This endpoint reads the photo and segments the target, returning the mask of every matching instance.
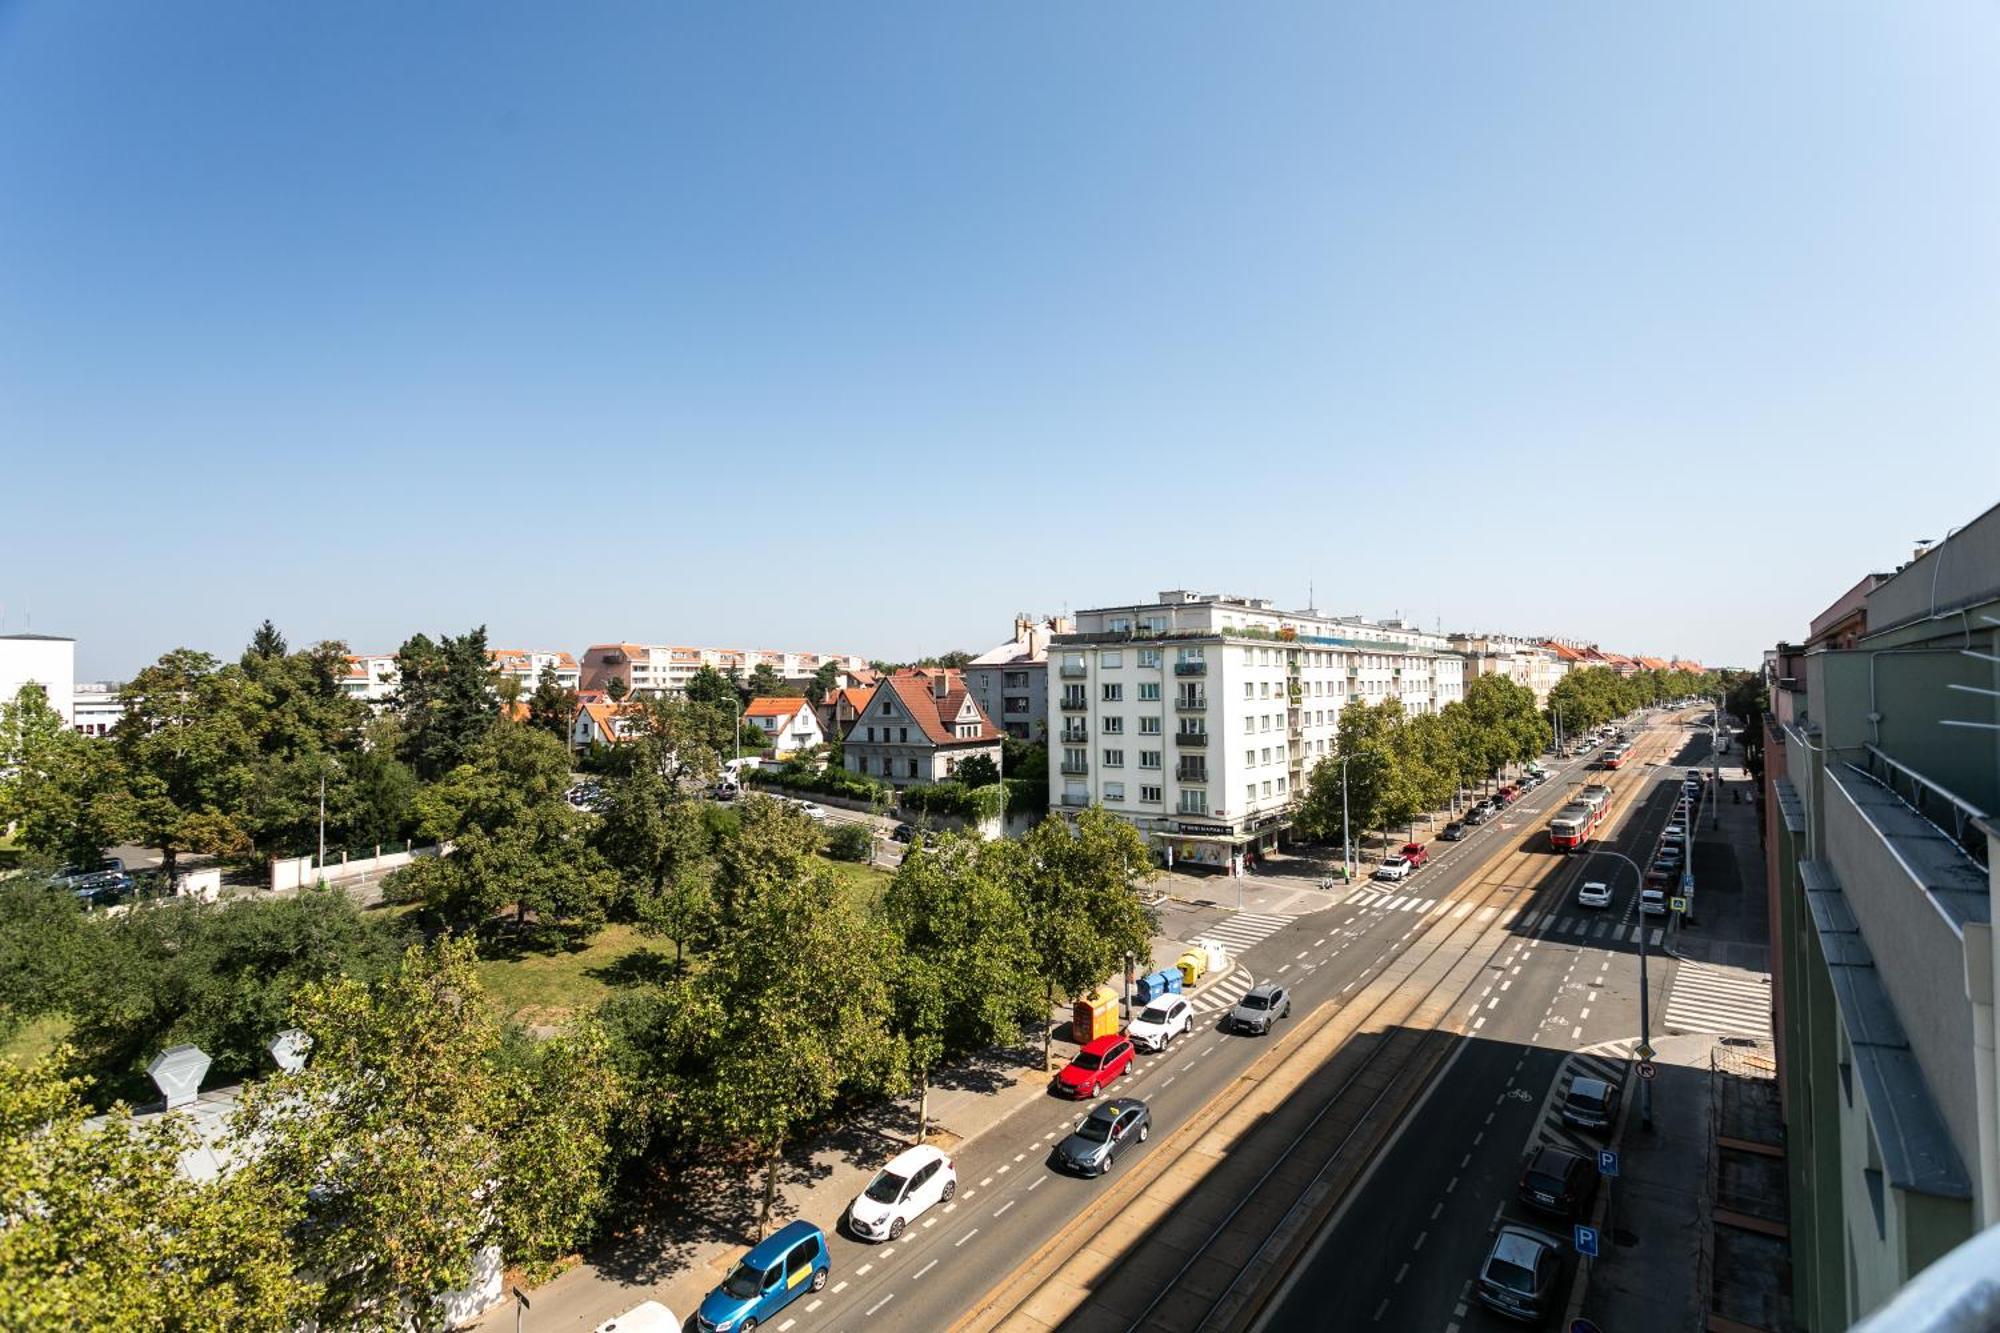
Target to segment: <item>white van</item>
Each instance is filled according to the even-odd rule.
[[[682,1333],[683,1325],[667,1307],[656,1301],[648,1300],[598,1325],[594,1333]]]

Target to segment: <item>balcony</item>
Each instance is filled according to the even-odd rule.
[[[1089,738],[1088,728],[1068,728],[1059,733],[1061,742],[1069,744],[1078,744],[1087,742]]]
[[[1081,679],[1087,676],[1087,666],[1080,664],[1065,664],[1060,665],[1059,672],[1060,677],[1071,679]]]
[[[1175,733],[1176,745],[1184,747],[1206,747],[1210,738],[1206,732],[1198,732],[1180,731]]]
[[[1206,674],[1206,665],[1205,660],[1183,660],[1175,662],[1174,671],[1177,676],[1201,676]]]
[[[1086,711],[1089,706],[1087,697],[1079,694],[1074,696],[1065,694],[1059,701],[1059,707],[1065,711]]]
[[[1191,801],[1187,798],[1195,793],[1182,793],[1182,798],[1176,808],[1177,813],[1183,815],[1207,817],[1210,813],[1204,800],[1196,801]]]
[[[1089,803],[1089,798],[1087,794],[1066,792],[1061,797],[1061,804],[1066,807],[1086,807]]]
[[[1179,695],[1176,699],[1176,709],[1180,711],[1205,711],[1208,703],[1205,693],[1193,695]]]
[[[1064,760],[1060,766],[1061,773],[1065,775],[1076,776],[1088,775],[1088,765],[1086,761]]]
[[[1192,763],[1184,761],[1176,768],[1176,780],[1185,783],[1205,783],[1208,779],[1205,763]]]

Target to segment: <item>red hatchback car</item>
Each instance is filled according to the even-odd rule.
[[[1091,1098],[1127,1071],[1134,1058],[1134,1048],[1130,1040],[1121,1035],[1111,1034],[1096,1039],[1082,1046],[1077,1054],[1056,1076],[1053,1090],[1062,1095],[1077,1099]]]
[[[1499,799],[1506,803],[1511,804],[1518,799],[1521,793],[1516,786],[1510,784],[1501,787],[1497,794]]]
[[[1427,850],[1422,844],[1411,842],[1403,845],[1399,853],[1413,870],[1421,868],[1428,860]]]

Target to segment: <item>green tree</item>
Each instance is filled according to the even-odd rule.
[[[606,684],[606,693],[613,703],[623,702],[630,694],[630,688],[624,679],[613,675]]]
[[[683,697],[689,702],[699,704],[718,704],[726,707],[738,697],[735,687],[728,678],[711,666],[703,665],[689,679],[683,691]]]
[[[80,735],[66,727],[39,684],[25,684],[14,699],[0,705],[0,827],[12,826],[21,843],[32,850],[76,864],[93,864],[105,848],[119,840],[130,804],[125,800],[115,752],[110,740]]]
[[[304,1219],[293,1241],[304,1269],[327,1277],[315,1313],[322,1327],[369,1330],[438,1329],[445,1323],[438,1297],[470,1283],[477,1253],[496,1229],[491,1191],[504,1157],[492,1131],[501,1097],[494,1061],[501,1035],[483,997],[469,942],[447,939],[408,952],[393,972],[372,984],[346,976],[311,986],[300,995],[294,1017],[311,1042],[305,1068],[254,1084],[245,1097],[240,1130],[257,1148],[240,1173],[260,1194],[281,1198]]]
[[[278,659],[286,656],[289,650],[285,638],[270,619],[266,618],[255,631],[245,653],[245,662],[252,658],[266,660]]]
[[[967,788],[987,786],[1000,780],[1000,769],[993,759],[983,754],[976,754],[959,763],[953,775],[954,779]]]
[[[66,1012],[74,999],[91,991],[98,981],[97,949],[102,934],[92,929],[74,895],[50,889],[39,868],[0,875],[0,1039],[17,1029],[25,1021]]]
[[[610,1041],[600,1025],[588,1019],[534,1049],[525,1065],[502,1072],[497,1111],[501,1164],[497,1209],[498,1237],[506,1258],[538,1278],[549,1275],[554,1261],[580,1248],[592,1235],[609,1195],[612,1128],[627,1094],[611,1057]]]
[[[598,821],[591,840],[621,881],[636,918],[646,930],[674,939],[677,966],[682,963],[686,944],[706,945],[714,926],[715,904],[711,884],[714,871],[709,838],[697,806],[682,799],[638,746],[625,746],[613,755],[612,765],[601,786]]]
[[[894,1011],[892,1026],[918,1089],[918,1143],[928,1130],[928,1095],[932,1073],[942,1060],[1017,1040],[1044,1000],[1036,976],[1037,960],[1022,903],[1011,882],[1019,860],[1001,846],[969,835],[948,834],[905,857],[883,898],[881,909],[893,941],[891,983]]]
[[[180,1155],[192,1145],[192,1130],[182,1117],[158,1117],[136,1124],[122,1108],[104,1122],[91,1123],[80,1083],[57,1076],[63,1052],[30,1068],[0,1060],[0,1219],[0,1331],[26,1333],[55,1329],[257,1330],[296,1327],[315,1305],[316,1289],[294,1258],[287,1198],[236,1172],[206,1183],[191,1180],[179,1170]]]
[[[122,690],[124,716],[112,737],[123,773],[117,823],[140,844],[161,850],[163,875],[171,883],[181,855],[190,852],[240,856],[250,849],[243,799],[249,765],[256,752],[256,739],[246,725],[245,675],[239,666],[221,666],[208,654],[178,648],[139,672]]]
[[[801,691],[788,683],[769,663],[760,663],[752,670],[747,685],[749,697],[796,697]]]
[[[738,803],[739,829],[734,836],[724,839],[717,850],[713,885],[718,925],[725,937],[746,927],[756,900],[783,887],[826,872],[818,857],[823,837],[818,825],[803,814],[767,796],[752,795]]]
[[[805,697],[817,707],[837,688],[841,675],[841,669],[838,663],[829,661],[821,664],[805,689]]]
[[[465,762],[499,715],[484,625],[457,636],[445,636],[434,642],[420,633],[404,643],[396,655],[400,679],[393,704],[403,720],[404,757],[422,780],[430,781]]]
[[[539,674],[535,688],[528,700],[528,720],[530,725],[549,732],[559,740],[567,741],[577,708],[577,692],[561,683],[552,664],[545,664]]]
[[[1081,994],[1119,970],[1127,953],[1147,959],[1158,919],[1138,898],[1137,887],[1153,874],[1150,855],[1140,834],[1128,823],[1093,807],[1080,813],[1074,824],[1052,818],[1037,825],[1018,843],[995,844],[1017,859],[1013,871],[1036,959],[1036,971],[1044,987],[1048,1014],[1058,992],[1067,997]],[[1045,1027],[1044,1064],[1049,1062],[1053,1027]]]

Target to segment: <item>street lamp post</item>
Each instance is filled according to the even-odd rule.
[[[1638,935],[1641,991],[1640,1001],[1641,1049],[1650,1048],[1650,1004],[1648,972],[1647,927],[1641,911]],[[1623,853],[1603,848],[1592,847],[1585,856],[1604,856],[1613,858],[1632,868],[1635,876],[1635,891],[1644,891],[1644,875],[1637,863]],[[1640,1111],[1642,1128],[1650,1131],[1652,1127],[1652,1080],[1644,1078],[1640,1079]]]
[[[1355,875],[1355,870],[1349,818],[1348,791],[1348,756],[1344,753],[1341,758],[1343,826],[1343,843],[1347,882],[1352,885]]]

